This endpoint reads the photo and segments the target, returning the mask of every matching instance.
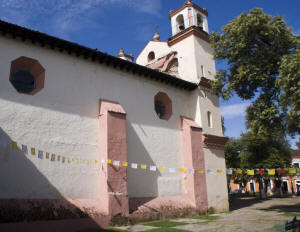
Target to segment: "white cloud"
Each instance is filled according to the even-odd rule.
[[[245,111],[247,107],[252,103],[248,102],[244,102],[246,103],[242,103],[230,105],[221,107],[221,111],[222,117],[223,115],[225,119],[231,119],[236,117],[245,116]]]
[[[68,39],[68,33],[79,30],[87,25],[91,26],[96,23],[92,20],[92,16],[103,12],[104,7],[128,7],[137,12],[159,16],[159,12],[161,8],[161,0],[42,0],[0,0],[0,18],[17,24],[39,30],[47,28],[47,32],[52,31],[56,36],[60,36]]]

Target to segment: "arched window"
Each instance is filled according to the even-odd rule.
[[[212,122],[212,116],[210,111],[208,111],[207,114],[208,127],[211,128],[213,127]]]
[[[169,120],[172,114],[172,102],[171,100],[166,93],[160,92],[156,94],[154,98],[154,109],[156,113],[159,118],[165,120]]]
[[[184,22],[184,18],[182,14],[181,14],[177,16],[176,21],[177,31],[179,32],[184,30],[185,28]]]
[[[198,13],[197,16],[197,26],[201,28],[202,30],[203,28],[203,19],[202,15]]]
[[[155,59],[155,54],[152,50],[148,55],[148,62],[149,62]]]
[[[201,65],[201,71],[202,77],[205,77],[204,72],[204,67],[205,66]]]

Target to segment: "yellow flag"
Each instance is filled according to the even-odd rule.
[[[124,167],[128,167],[128,162],[122,162],[122,164]]]
[[[242,174],[243,172],[241,169],[237,169],[236,172],[238,174]]]
[[[96,164],[100,161],[97,160],[95,160],[95,164]]]
[[[59,154],[57,157],[58,162],[59,160],[60,162],[61,157]]]
[[[202,173],[203,174],[204,173],[204,169],[198,169],[198,171],[197,169],[198,173]]]
[[[247,171],[247,175],[253,176],[254,174],[254,170],[252,169],[248,170]]]
[[[76,159],[76,164],[79,164],[79,159]]]
[[[107,164],[111,164],[112,162],[112,160],[108,159],[107,162]]]
[[[85,164],[86,162],[85,158],[84,160],[83,158],[82,163]]]
[[[69,164],[70,162],[71,164],[71,160],[70,157],[67,158]]]
[[[141,164],[141,169],[147,169],[147,165],[143,164]]]
[[[36,155],[36,151],[35,148],[31,148],[31,153],[32,155]]]
[[[49,159],[50,157],[50,156],[49,152],[46,152],[46,159]]]
[[[296,174],[296,169],[294,168],[290,168],[288,172],[290,174]]]
[[[15,141],[13,141],[11,142],[12,150],[16,150],[17,148],[17,142]]]
[[[186,171],[186,169],[184,168],[178,168],[178,171],[182,173],[185,173]]]
[[[187,184],[187,181],[184,181],[184,185],[186,188]]]
[[[160,169],[160,171],[164,172],[166,169],[166,167],[162,166],[158,168]]]
[[[275,169],[269,169],[268,171],[268,175],[275,175]]]
[[[89,164],[91,165],[92,164],[92,160],[89,160]]]
[[[223,171],[221,169],[217,169],[217,173],[220,174],[222,174]]]

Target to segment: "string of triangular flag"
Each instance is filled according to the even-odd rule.
[[[102,160],[94,159],[86,159],[79,157],[74,158],[70,156],[66,156],[58,155],[55,153],[45,152],[34,147],[22,144],[15,141],[11,141],[11,150],[15,150],[19,149],[25,155],[29,155],[29,154],[33,157],[38,157],[36,158],[48,160],[52,162],[58,162],[71,164],[72,163],[79,164],[77,165],[84,164],[94,165],[105,164],[112,165],[118,167],[122,166],[133,169],[139,169],[147,171],[156,172],[156,171],[172,173],[179,173],[196,174],[194,173],[204,174],[205,172],[208,174],[220,174],[225,173],[225,170],[219,169],[207,169],[206,171],[203,169],[184,168],[180,167],[178,168],[162,166],[144,164],[140,164],[132,162],[107,159],[100,159]]]
[[[300,168],[296,168],[290,167],[292,168],[271,168],[253,169],[241,169],[231,168],[227,169],[227,175],[246,175],[250,176],[259,175],[264,175],[273,176],[277,174],[280,175],[284,176],[285,175],[300,175]]]
[[[44,159],[48,160],[52,162],[58,162],[71,164],[72,163],[78,164],[98,165],[99,163],[112,165],[118,167],[122,166],[128,168],[146,170],[154,172],[158,171],[162,172],[175,173],[182,173],[193,174],[198,173],[202,174],[206,173],[211,175],[212,174],[221,174],[225,172],[228,175],[246,175],[250,176],[259,175],[266,175],[273,176],[277,174],[282,175],[300,175],[300,168],[285,168],[257,169],[240,169],[230,168],[225,171],[221,169],[207,169],[205,173],[205,169],[182,168],[178,168],[161,166],[135,163],[130,163],[126,161],[122,161],[107,159],[97,160],[99,159],[86,159],[79,157],[73,158],[69,156],[56,155],[56,153],[45,152],[34,147],[29,146],[19,143],[15,141],[11,141],[11,149],[14,150],[20,149],[25,155],[32,154],[30,155],[35,156],[40,159]]]

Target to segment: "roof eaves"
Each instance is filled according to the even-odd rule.
[[[112,65],[114,68],[118,68],[121,70],[125,68],[127,72],[131,72],[140,76],[144,76],[144,77],[157,80],[176,87],[189,90],[193,90],[197,88],[197,84],[183,80],[161,72],[133,63],[99,51],[97,49],[93,49],[68,41],[55,37],[36,31],[32,30],[0,20],[0,31],[4,35],[9,34],[15,39],[19,36],[23,42],[30,40],[34,44],[39,42],[43,48],[47,45],[52,49],[56,48],[61,52],[66,51],[69,55],[74,54],[78,57],[82,56],[86,59],[91,58],[92,61],[97,62],[97,61],[101,64],[105,63],[108,66]]]

